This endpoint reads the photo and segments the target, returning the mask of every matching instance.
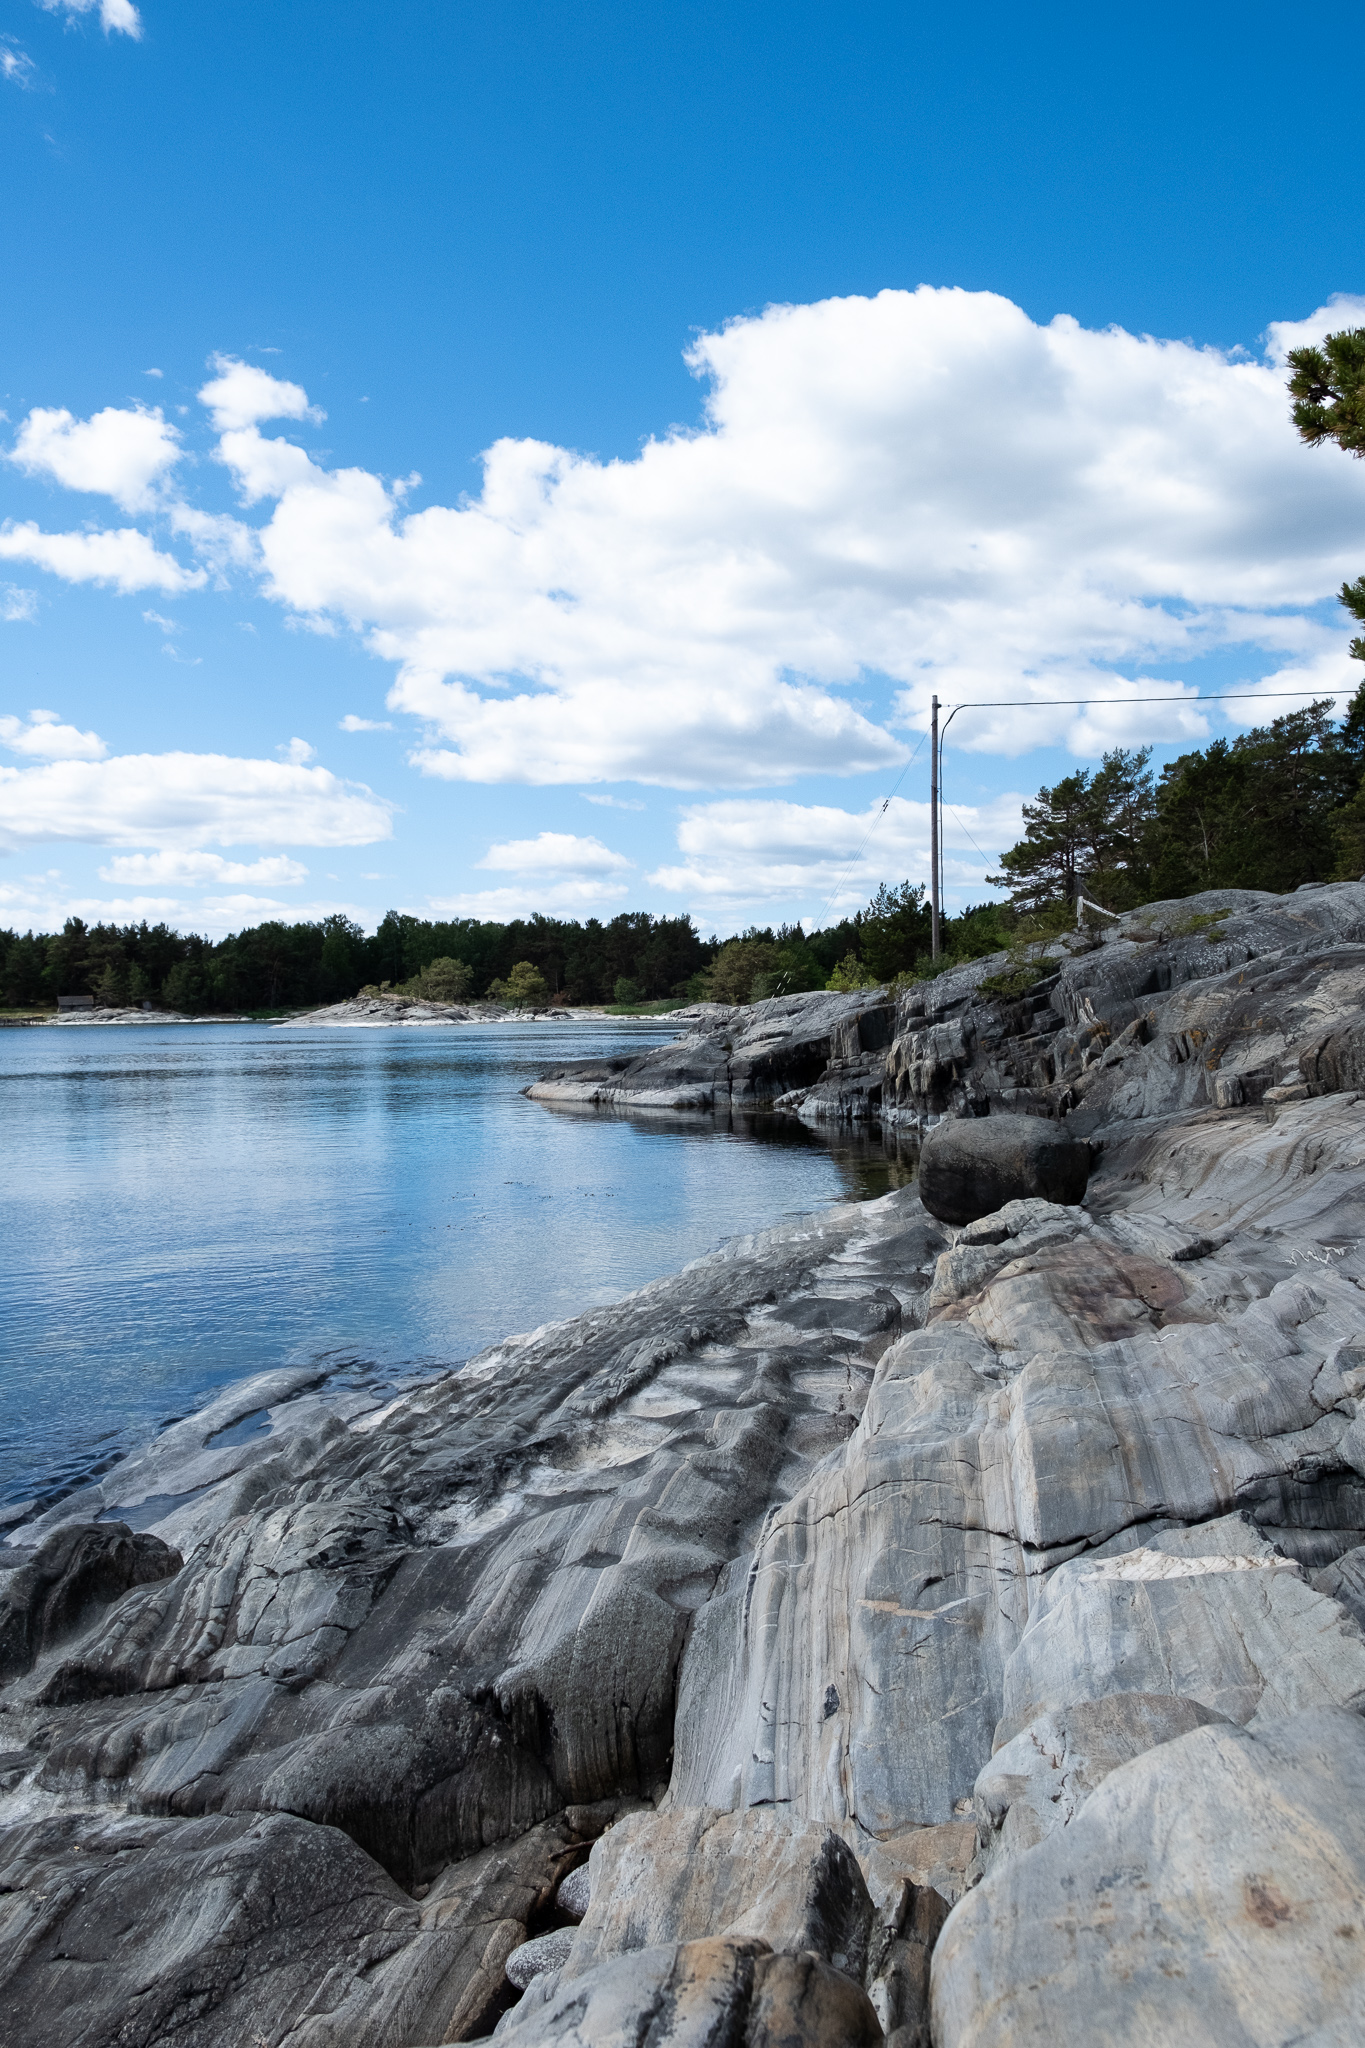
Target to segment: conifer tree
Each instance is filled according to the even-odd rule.
[[[1330,442],[1357,458],[1365,457],[1365,327],[1329,333],[1320,345],[1292,350],[1288,356],[1293,423],[1306,443],[1315,447]],[[1359,782],[1365,755],[1365,686],[1363,682],[1352,701],[1341,735],[1341,746],[1355,759],[1358,787],[1333,822],[1337,879],[1355,878],[1365,872],[1365,782]],[[1365,577],[1343,582],[1338,599],[1357,622],[1365,627]],[[1365,662],[1365,634],[1350,641],[1350,655]]]
[[[1328,334],[1320,346],[1308,346],[1291,351],[1287,359],[1292,372],[1287,389],[1294,400],[1291,418],[1301,437],[1311,447],[1331,442],[1357,458],[1365,457],[1365,327]],[[1351,582],[1344,582],[1339,594],[1340,601],[1358,622],[1365,626],[1365,574]],[[1365,635],[1351,641],[1350,652],[1354,658],[1365,661]]]

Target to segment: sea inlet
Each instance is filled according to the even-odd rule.
[[[25,1503],[57,1497],[232,1382],[277,1365],[322,1364],[338,1388],[382,1388],[457,1365],[504,1336],[604,1303],[742,1234],[827,1203],[882,1195],[910,1171],[876,1136],[823,1137],[774,1114],[740,1120],[565,1114],[528,1102],[520,1091],[554,1061],[639,1051],[677,1035],[670,1024],[607,1019],[597,1022],[501,1023],[412,1030],[277,1029],[268,1025],[43,1027],[0,1031],[0,1110],[5,1126],[4,1255],[0,1271],[0,1525]]]

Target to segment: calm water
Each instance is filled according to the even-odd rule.
[[[518,1091],[553,1061],[663,1042],[672,1031],[610,1023],[398,1031],[278,1030],[266,1026],[0,1029],[0,1108],[5,1136],[3,1269],[0,1273],[0,1505],[65,1487],[229,1382],[268,1367],[323,1359],[346,1375],[385,1379],[459,1362],[502,1336],[613,1298],[744,1232],[831,1201],[878,1194],[905,1176],[874,1139],[830,1146],[785,1119],[755,1118],[746,1129],[557,1113],[526,1101]]]

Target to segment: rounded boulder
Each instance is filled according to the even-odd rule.
[[[919,1195],[926,1209],[939,1220],[959,1227],[994,1212],[1011,1200],[1036,1198],[1067,1205],[1080,1203],[1086,1191],[1090,1165],[1089,1145],[1068,1135],[1060,1125],[1046,1118],[1006,1115],[946,1120],[933,1128],[924,1141],[919,1160]]]

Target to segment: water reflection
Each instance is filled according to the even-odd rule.
[[[0,1504],[68,1484],[229,1382],[274,1365],[318,1362],[374,1382],[451,1366],[501,1337],[612,1299],[737,1236],[826,1203],[878,1195],[914,1176],[913,1158],[879,1133],[818,1133],[785,1116],[642,1118],[548,1109],[520,1091],[558,1057],[601,1058],[667,1041],[672,1030],[609,1021],[601,1025],[499,1026],[416,1032],[277,1031],[266,1026],[0,1031],[0,1109],[8,1139],[0,1297]]]
[[[626,1123],[646,1138],[652,1133],[676,1139],[728,1136],[769,1148],[816,1152],[831,1162],[843,1180],[843,1200],[870,1200],[913,1183],[917,1176],[919,1147],[914,1134],[880,1126],[808,1125],[789,1115],[758,1111],[701,1112],[634,1111],[618,1104],[602,1106],[540,1100],[536,1107],[549,1114],[591,1124]]]

